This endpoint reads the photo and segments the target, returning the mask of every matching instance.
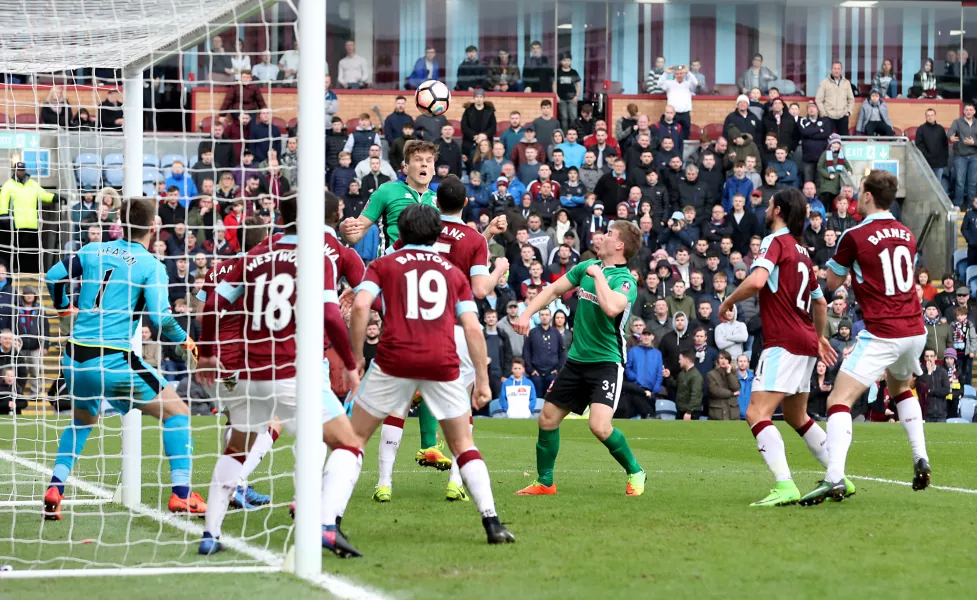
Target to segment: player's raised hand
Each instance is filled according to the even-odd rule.
[[[527,310],[517,319],[516,323],[512,325],[514,330],[517,333],[521,335],[528,335],[530,327],[530,317]]]
[[[206,388],[212,386],[216,379],[218,362],[216,356],[207,356],[197,359],[197,368],[195,372],[195,377],[200,384]]]
[[[179,347],[184,351],[182,354],[187,358],[192,358],[193,361],[199,362],[198,349],[193,339],[188,336],[185,340]]]
[[[57,313],[60,318],[69,318],[75,315],[79,312],[78,308],[73,305],[69,305],[68,307],[62,310]]]
[[[819,337],[819,357],[829,368],[838,360],[838,353],[830,344],[827,338],[823,337]]]
[[[339,305],[344,318],[347,318],[352,308],[355,297],[355,291],[351,288],[347,288],[339,297]]]
[[[494,266],[495,269],[500,271],[500,272],[504,273],[508,271],[510,265],[508,260],[504,257],[500,257],[495,259]]]
[[[358,235],[363,230],[363,225],[356,218],[348,217],[340,223],[340,233],[345,237]]]
[[[508,227],[507,218],[505,215],[500,215],[492,219],[487,229],[490,235],[494,236],[506,232]]]
[[[723,323],[727,322],[731,319],[726,319],[726,313],[734,308],[732,304],[727,297],[719,307],[719,318],[722,324]]]
[[[472,407],[473,411],[477,411],[491,401],[492,397],[491,389],[487,380],[480,381],[476,380],[474,391],[472,398]]]

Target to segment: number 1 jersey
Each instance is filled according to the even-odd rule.
[[[463,313],[477,311],[466,273],[435,251],[433,247],[409,245],[370,263],[363,281],[356,291],[368,291],[375,296],[382,296],[384,319],[384,326],[374,361],[384,373],[396,377],[434,381],[454,381],[460,377],[459,359],[454,339],[454,328],[457,318]]]
[[[862,308],[866,330],[879,338],[905,338],[925,333],[921,304],[915,290],[914,269],[917,248],[915,239],[910,230],[887,212],[871,214],[858,225],[846,231],[838,242],[834,257],[826,265],[836,274],[843,277],[852,272],[852,284],[856,299]]]
[[[763,268],[769,272],[767,283],[760,291],[759,298],[764,348],[780,347],[797,356],[817,357],[819,345],[819,333],[815,331],[810,309],[812,300],[823,297],[813,269],[813,264],[805,248],[796,242],[785,227],[764,238],[757,258],[752,265],[752,269]]]

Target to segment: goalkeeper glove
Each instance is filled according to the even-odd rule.
[[[198,349],[194,341],[188,336],[184,342],[178,347],[184,351],[180,353],[184,360],[188,357],[192,357],[194,361],[198,361]]]
[[[61,310],[57,313],[60,318],[69,318],[74,315],[78,314],[79,310],[73,305],[70,305],[66,308]]]

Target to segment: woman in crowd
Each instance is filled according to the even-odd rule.
[[[892,61],[888,58],[884,58],[879,71],[874,75],[872,83],[872,87],[879,90],[880,94],[883,99],[898,98],[899,94],[899,83],[895,76],[893,69]]]
[[[833,387],[833,380],[830,376],[828,368],[825,362],[819,360],[812,375],[808,405],[808,412],[816,417],[822,418],[826,417],[827,409],[827,399]]]
[[[940,99],[937,90],[937,80],[932,68],[934,64],[932,58],[926,58],[919,72],[914,75],[913,85],[909,93],[909,98]]]
[[[76,122],[72,115],[72,110],[70,104],[65,97],[62,86],[55,85],[51,87],[41,107],[40,115],[42,124],[63,127],[76,124]]]
[[[933,301],[935,298],[938,292],[937,288],[931,284],[931,279],[930,272],[925,268],[920,268],[917,272],[916,276],[917,282],[922,288],[922,298],[926,301]]]
[[[240,74],[242,70],[251,70],[251,63],[250,56],[244,53],[244,41],[238,38],[235,42],[235,53],[231,58],[231,63],[235,79],[240,81]]]

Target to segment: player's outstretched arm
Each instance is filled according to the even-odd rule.
[[[826,336],[827,329],[827,302],[823,296],[812,300],[812,315],[814,327],[819,339],[819,357],[829,368],[838,360],[838,355],[836,351],[830,344]]]
[[[554,300],[559,297],[574,289],[576,286],[564,275],[554,283],[542,289],[538,294],[535,299],[533,299],[519,318],[513,329],[521,335],[528,335],[529,327],[531,317],[543,308],[548,306]]]
[[[55,308],[59,313],[71,309],[70,294],[70,280],[83,277],[83,269],[80,258],[76,255],[66,258],[52,266],[46,274],[45,280]]]
[[[769,277],[769,272],[764,268],[760,267],[755,269],[724,301],[720,307],[719,312],[719,317],[722,322],[726,322],[725,316],[727,311],[736,304],[752,297],[766,284]]]
[[[594,278],[595,286],[595,292],[597,296],[599,305],[604,313],[611,318],[615,318],[627,308],[628,302],[628,297],[621,293],[611,289],[609,284],[601,268],[595,264],[587,268],[587,274]]]
[[[471,286],[473,295],[477,299],[483,299],[496,287],[503,276],[509,269],[509,261],[503,257],[496,259],[494,268],[488,275],[482,274],[471,276]]]
[[[172,341],[182,343],[188,341],[188,334],[178,322],[173,318],[168,296],[168,278],[164,265],[159,263],[153,273],[145,281],[143,290],[147,311],[152,322],[166,337]]]

